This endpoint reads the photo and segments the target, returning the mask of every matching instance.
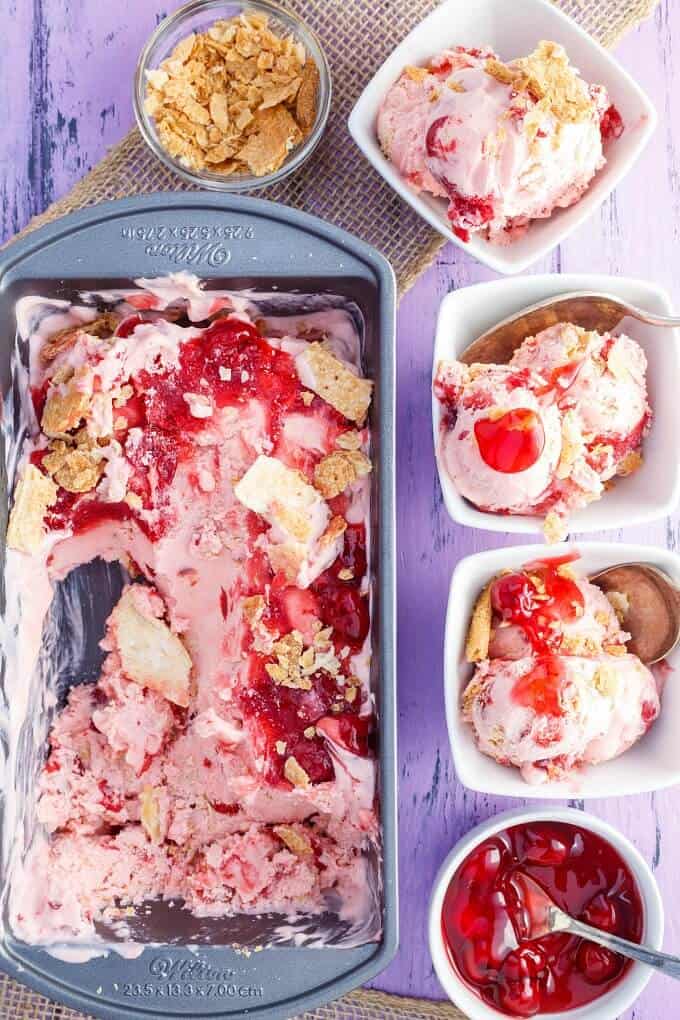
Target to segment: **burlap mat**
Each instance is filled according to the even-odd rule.
[[[350,993],[334,1003],[303,1015],[297,1020],[465,1020],[464,1015],[453,1004],[390,995],[377,991],[361,989]],[[0,1020],[77,1020],[92,1020],[80,1013],[63,1006],[52,1003],[4,976],[0,976]]]
[[[346,229],[377,247],[392,262],[402,294],[428,266],[445,242],[383,182],[352,142],[346,128],[347,118],[361,90],[398,41],[437,4],[435,0],[286,0],[287,6],[297,11],[320,35],[332,67],[335,98],[325,137],[314,155],[298,173],[261,193],[264,197],[305,210]],[[106,200],[159,191],[194,190],[154,158],[135,127],[69,194],[30,222],[27,231],[72,211]],[[555,0],[557,4],[606,46],[613,46],[625,32],[649,15],[659,0]]]
[[[298,11],[322,38],[333,72],[334,101],[326,135],[312,159],[296,175],[263,193],[267,198],[305,210],[346,229],[377,247],[393,264],[402,294],[432,261],[445,242],[388,188],[359,152],[347,134],[346,120],[362,88],[399,40],[438,3],[433,0],[286,0],[287,6]],[[102,201],[165,190],[192,189],[154,158],[135,128],[70,192],[29,223],[23,234],[65,214]],[[463,1014],[451,1005],[359,990],[330,1005],[305,1015],[305,1020],[464,1020]],[[559,6],[606,46],[613,46],[631,28],[650,15],[659,0],[557,0]],[[38,995],[0,974],[0,1020],[82,1020],[83,1015]]]

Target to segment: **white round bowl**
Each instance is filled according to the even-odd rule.
[[[439,981],[450,999],[471,1020],[507,1020],[507,1015],[484,1003],[461,978],[450,961],[443,938],[441,920],[443,901],[451,879],[469,853],[478,845],[501,830],[519,824],[540,821],[566,822],[590,830],[610,843],[620,854],[637,880],[644,908],[643,941],[652,948],[661,949],[664,926],[663,906],[657,883],[649,866],[632,844],[612,826],[590,814],[575,809],[555,807],[531,810],[519,809],[500,813],[471,830],[457,843],[444,862],[436,877],[430,902],[428,924],[430,953]],[[536,1014],[531,1020],[615,1020],[631,1006],[646,986],[653,971],[640,963],[634,963],[622,980],[606,994],[582,1007],[561,1012]]]

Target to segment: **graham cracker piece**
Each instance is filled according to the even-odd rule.
[[[132,590],[125,591],[112,614],[116,629],[117,643],[123,669],[128,678],[142,687],[153,690],[180,707],[188,707],[190,696],[190,679],[192,661],[183,643],[162,619],[142,614],[137,608]]]
[[[637,450],[628,452],[617,468],[617,475],[624,477],[629,476],[638,470],[642,466],[643,460],[642,454]]]
[[[292,631],[274,643],[273,650],[277,658],[277,663],[265,663],[265,670],[274,682],[279,686],[308,691],[312,689],[312,682],[310,676],[302,673],[303,643],[301,636],[297,631]]]
[[[89,410],[91,399],[88,394],[71,385],[63,391],[58,388],[52,388],[44,408],[41,423],[42,430],[48,437],[60,437],[78,427]]]
[[[468,630],[465,648],[465,657],[467,662],[475,663],[485,660],[488,656],[491,633],[492,616],[491,595],[492,581],[490,581],[478,597],[474,606]]]
[[[360,377],[351,372],[341,361],[328,351],[319,343],[311,343],[299,357],[311,373],[312,381],[307,386],[348,419],[363,425],[370,404],[373,386],[371,381]]]
[[[297,94],[295,112],[295,116],[304,138],[311,132],[316,120],[318,105],[318,93],[320,77],[316,63],[312,60],[307,60],[303,69],[302,78]]]
[[[297,828],[289,825],[277,825],[273,827],[273,831],[282,841],[291,852],[299,856],[310,855],[313,851],[311,843],[307,836]]]
[[[403,74],[412,81],[420,84],[432,73],[428,68],[414,65],[407,65],[404,69]]]
[[[343,517],[338,515],[331,519],[326,530],[319,539],[319,545],[323,547],[331,544],[337,540],[347,529],[347,522]]]
[[[345,450],[360,450],[362,445],[362,438],[360,432],[353,430],[349,430],[339,435],[334,444],[339,448]]]
[[[585,121],[593,116],[594,102],[587,88],[575,69],[571,65],[566,51],[557,43],[543,40],[529,56],[514,60],[506,64],[494,58],[486,60],[485,71],[498,81],[508,86],[517,97],[525,96],[524,130],[532,141],[537,137],[546,114],[555,117],[558,132],[563,125]]]
[[[494,58],[490,58],[486,60],[485,69],[486,73],[498,81],[503,84],[512,84],[518,74],[505,64]]]
[[[254,117],[255,129],[246,142],[238,152],[238,157],[255,176],[263,176],[276,171],[284,162],[289,153],[302,139],[302,133],[290,113],[282,106],[276,106],[270,109],[259,110]]]
[[[245,597],[241,600],[241,604],[244,616],[251,627],[257,624],[261,619],[265,609],[266,604],[265,597],[260,594]]]
[[[555,42],[543,40],[529,57],[517,59],[512,65],[525,74],[526,84],[523,77],[518,84],[535,97],[543,112],[549,112],[561,123],[573,123],[587,120],[593,113],[593,101],[587,89],[575,70],[570,64],[568,56],[564,48]]]
[[[28,463],[15,489],[14,500],[6,536],[6,544],[11,548],[33,555],[40,549],[45,535],[44,520],[46,510],[56,502],[58,490],[56,484],[34,465]]]
[[[140,822],[150,840],[155,843],[161,842],[160,810],[155,788],[147,784],[143,789],[139,796],[140,804]]]
[[[260,454],[233,489],[238,500],[249,509],[276,524],[298,543],[308,542],[313,534],[312,513],[324,504],[321,496],[299,471],[289,468],[276,458]]]
[[[544,537],[549,544],[554,544],[564,540],[568,532],[568,526],[566,520],[555,511],[551,509],[545,517],[543,527]]]
[[[306,547],[299,543],[292,542],[269,546],[268,553],[270,564],[274,572],[283,574],[288,581],[295,582],[305,558]]]
[[[112,313],[106,313],[89,323],[80,323],[69,326],[56,332],[47,338],[40,350],[40,359],[43,364],[49,364],[60,354],[74,345],[80,335],[84,334],[101,338],[108,338],[112,336],[120,318]]]
[[[290,756],[286,760],[284,767],[284,776],[292,785],[299,788],[306,789],[311,785],[310,777],[298,762],[294,756]]]
[[[364,454],[357,450],[349,450],[335,452],[323,458],[316,467],[314,473],[314,486],[327,500],[335,497],[344,491],[359,478],[367,475],[371,470],[371,462]]]
[[[104,467],[104,462],[102,458],[95,455],[94,448],[88,448],[83,444],[74,448],[69,446],[62,440],[54,440],[50,445],[51,452],[43,458],[43,465],[60,487],[72,493],[83,493],[92,490],[98,483],[103,473]]]

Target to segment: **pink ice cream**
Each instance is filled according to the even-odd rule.
[[[358,372],[358,338],[348,315],[340,311],[267,322],[245,298],[201,291],[194,279],[178,276],[171,288],[151,280],[143,290],[108,296],[106,323],[69,307],[59,311],[56,335],[53,311],[30,298],[32,383],[39,428],[26,444],[8,539],[18,566],[43,563],[52,582],[96,557],[124,562],[133,578],[110,615],[102,646],[106,653],[99,680],[74,686],[52,727],[37,808],[40,827],[27,856],[13,900],[13,926],[28,942],[93,936],[97,924],[156,897],[180,900],[196,914],[339,911],[341,918],[359,924],[373,906],[366,855],[378,844],[375,761],[369,745],[374,716],[370,686],[369,587],[366,563],[370,463],[366,418],[372,387]]]
[[[549,541],[559,541],[567,532],[569,514],[604,495],[607,481],[631,473],[640,466],[642,442],[651,422],[646,385],[646,358],[638,343],[624,335],[597,334],[562,322],[526,339],[507,365],[465,365],[460,362],[440,362],[433,387],[443,406],[438,451],[439,464],[462,495],[481,510],[497,513],[546,515],[545,531]]]
[[[576,203],[605,162],[603,143],[623,130],[621,119],[602,86],[588,86],[570,64],[563,47],[543,41],[532,55],[503,64],[490,48],[445,50],[424,67],[407,67],[385,96],[378,115],[377,132],[383,151],[414,189],[448,199],[448,216],[455,233],[465,241],[475,232],[497,243],[507,243],[519,236],[533,219],[549,217],[555,209]]]
[[[577,575],[563,561],[547,559],[493,580],[476,606],[468,637],[467,658],[475,663],[475,673],[461,697],[463,717],[471,725],[479,750],[504,765],[518,768],[526,782],[537,783],[567,778],[582,768],[618,757],[642,737],[660,712],[660,701],[655,677],[639,658],[625,651],[629,636],[623,629],[612,604],[599,588]],[[624,617],[626,601],[619,595],[615,607]]]

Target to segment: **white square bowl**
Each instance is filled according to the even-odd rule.
[[[596,210],[635,162],[656,127],[657,114],[650,100],[620,64],[576,23],[547,0],[446,0],[408,34],[382,65],[361,94],[348,120],[349,131],[362,152],[393,189],[442,235],[496,271],[505,274],[519,273],[552,249]],[[556,211],[549,219],[533,221],[525,235],[505,248],[473,234],[469,242],[462,242],[449,227],[445,200],[415,192],[383,153],[377,140],[376,125],[378,111],[384,96],[407,64],[421,65],[444,48],[459,45],[471,47],[490,45],[505,61],[530,53],[543,38],[563,44],[570,58],[587,82],[605,85],[612,100],[621,113],[626,128],[621,137],[608,143],[607,163],[578,202],[570,208]]]
[[[680,687],[670,679],[663,690],[661,713],[645,736],[620,757],[585,769],[572,780],[531,785],[522,780],[518,769],[502,766],[478,750],[473,737],[472,727],[463,721],[460,710],[461,692],[473,673],[473,666],[465,661],[464,650],[469,621],[475,601],[483,588],[493,575],[505,568],[515,569],[537,558],[546,556],[545,545],[529,545],[484,552],[464,558],[456,567],[451,582],[445,630],[444,677],[447,726],[455,767],[459,780],[470,789],[488,794],[534,799],[557,798],[592,798],[647,793],[680,783]],[[612,565],[634,561],[649,563],[664,571],[680,586],[680,556],[665,549],[640,545],[583,542],[557,545],[549,550],[549,556],[578,551],[582,557],[573,565],[578,572],[588,575]],[[672,668],[680,667],[679,647],[670,654],[667,661]]]
[[[680,459],[676,454],[680,423],[680,336],[677,330],[645,325],[626,317],[616,329],[628,334],[642,346],[648,359],[648,390],[654,418],[643,447],[643,463],[636,473],[618,480],[601,498],[571,516],[571,531],[584,533],[642,523],[666,516],[674,511],[680,498]],[[494,281],[463,288],[446,295],[440,306],[435,343],[433,373],[440,360],[458,358],[473,340],[500,321],[541,300],[569,292],[585,290],[611,294],[651,312],[666,315],[672,315],[671,299],[663,289],[646,281],[602,275],[576,274],[548,274]],[[542,534],[543,517],[499,514],[479,510],[460,495],[439,458],[439,432],[443,405],[433,395],[433,427],[439,477],[447,511],[456,522],[469,526],[507,533]]]

